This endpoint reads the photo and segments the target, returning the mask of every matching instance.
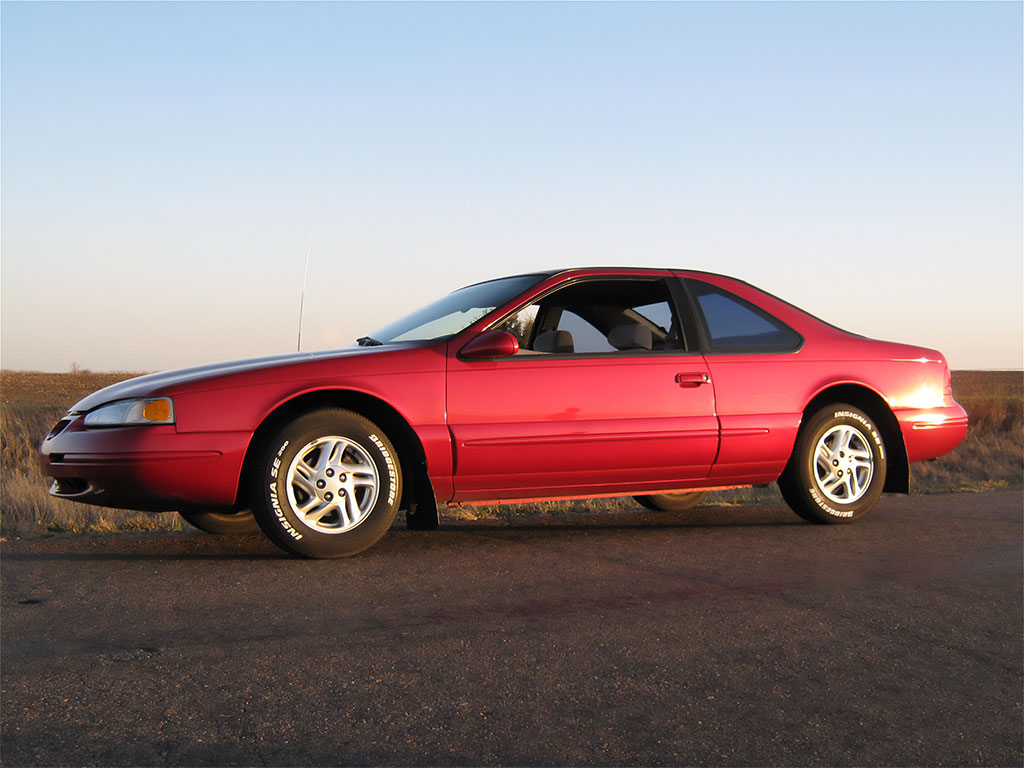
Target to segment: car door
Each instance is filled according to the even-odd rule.
[[[705,361],[687,335],[676,311],[676,293],[667,279],[592,279],[562,285],[493,325],[517,335],[522,346],[516,355],[492,360],[467,360],[458,356],[465,339],[449,346],[446,407],[455,457],[454,484],[456,501],[574,496],[668,490],[707,476],[719,447],[713,384]]]
[[[716,481],[743,484],[772,482],[779,476],[787,462],[798,432],[803,404],[797,382],[813,374],[799,353],[803,340],[797,332],[762,308],[718,284],[725,278],[703,275],[703,279],[687,278],[683,281],[692,300],[699,335],[703,337],[705,359],[716,385],[716,405],[720,426],[720,447],[710,478]]]

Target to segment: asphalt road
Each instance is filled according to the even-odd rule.
[[[283,556],[258,535],[229,538],[184,534],[131,534],[3,542],[2,549],[2,740],[2,765],[621,765],[1022,765],[1023,494],[1001,492],[885,498],[871,515],[852,526],[822,527],[805,524],[783,507],[712,507],[684,513],[621,513],[598,519],[527,518],[520,522],[462,523],[431,533],[396,531],[363,555],[342,561],[304,561]]]

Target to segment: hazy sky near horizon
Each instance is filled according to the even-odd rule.
[[[2,284],[0,365],[13,369],[151,370],[294,350],[307,237],[312,232],[302,349],[338,348],[460,285],[517,272],[593,263],[708,269],[742,277],[850,331],[941,349],[955,368],[1020,368],[1024,362],[1024,196],[1022,192],[1022,5],[1018,3],[1,3]]]

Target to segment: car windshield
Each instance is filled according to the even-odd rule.
[[[542,274],[529,274],[483,282],[457,290],[411,314],[380,329],[370,335],[359,340],[362,345],[384,344],[393,342],[437,340],[459,333],[484,316],[534,285],[548,275]]]

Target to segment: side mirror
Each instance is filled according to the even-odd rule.
[[[458,353],[461,358],[473,360],[484,359],[489,359],[514,355],[519,349],[518,339],[511,333],[499,330],[491,330],[477,336],[467,343]]]

